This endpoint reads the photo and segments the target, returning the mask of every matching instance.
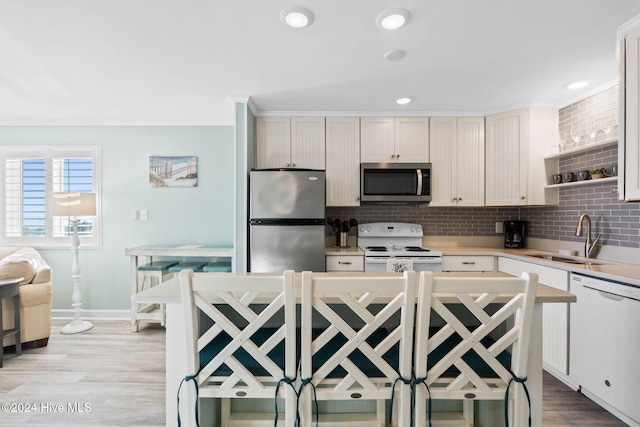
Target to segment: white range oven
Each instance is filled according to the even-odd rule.
[[[405,268],[417,271],[431,271],[438,272],[442,271],[442,253],[422,246],[423,229],[421,225],[408,223],[381,222],[377,223],[362,224],[358,225],[358,247],[364,251],[364,272],[386,272],[401,271]]]

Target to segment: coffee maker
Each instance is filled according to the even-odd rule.
[[[504,248],[523,248],[525,245],[525,239],[526,221],[504,221]]]

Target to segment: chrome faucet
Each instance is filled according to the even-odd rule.
[[[581,238],[582,234],[582,225],[584,220],[586,220],[587,227],[586,234],[584,253],[585,258],[590,258],[595,248],[596,243],[598,242],[601,236],[600,237],[599,233],[595,240],[591,241],[591,221],[590,217],[586,214],[582,214],[579,219],[578,225],[576,229],[576,236]]]

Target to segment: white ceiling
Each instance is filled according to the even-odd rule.
[[[616,31],[619,26],[640,13],[640,0],[175,0],[0,0],[0,124],[163,124],[228,125],[234,123],[231,96],[250,96],[259,112],[319,112],[327,114],[482,114],[530,106],[561,107],[617,82]],[[316,20],[308,29],[296,30],[285,27],[277,18],[281,7],[300,4],[312,10]],[[397,31],[383,31],[374,24],[378,13],[397,6],[407,9],[413,14],[408,25]],[[390,63],[382,57],[385,51],[396,48],[405,50],[406,58]],[[585,78],[593,85],[578,93],[567,90],[566,83]],[[407,106],[398,106],[392,101],[399,96],[410,96],[415,100]]]

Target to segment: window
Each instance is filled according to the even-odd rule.
[[[43,146],[0,146],[0,162],[4,171],[0,176],[0,201],[4,211],[0,219],[0,244],[11,245],[26,245],[43,248],[68,247],[73,230],[69,217],[52,216],[52,192],[96,192],[96,216],[78,217],[78,230],[82,247],[101,247],[100,182],[100,147],[94,146],[47,147]]]

